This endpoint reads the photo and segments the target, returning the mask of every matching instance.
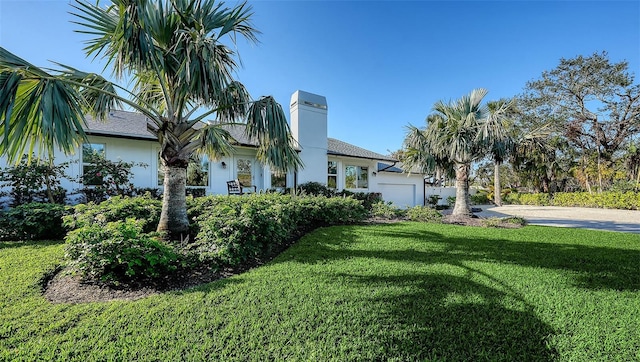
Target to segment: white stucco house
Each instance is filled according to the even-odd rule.
[[[290,124],[293,136],[299,144],[300,154],[305,166],[296,173],[292,172],[284,176],[272,174],[267,166],[256,161],[256,145],[244,136],[242,126],[235,126],[228,129],[237,142],[233,155],[215,160],[202,159],[196,166],[198,177],[190,178],[188,187],[202,188],[206,194],[227,194],[227,180],[239,179],[243,184],[255,185],[257,190],[290,187],[307,182],[319,182],[337,190],[345,189],[356,192],[380,192],[385,201],[390,201],[401,207],[423,205],[425,195],[424,176],[416,173],[408,174],[398,167],[398,161],[388,156],[382,155],[327,136],[328,106],[325,97],[302,91],[297,91],[291,96],[290,109]],[[66,171],[73,179],[90,170],[91,165],[83,161],[83,153],[90,150],[103,152],[107,159],[145,163],[147,167],[134,166],[132,183],[137,187],[162,188],[162,172],[158,157],[160,146],[154,136],[147,131],[147,120],[142,114],[124,111],[112,111],[106,123],[89,120],[87,132],[89,143],[85,144],[72,155],[56,155],[55,162],[75,161]],[[64,179],[61,186],[71,192],[84,186],[75,181]]]

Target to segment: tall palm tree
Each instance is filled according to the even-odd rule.
[[[133,91],[116,86],[98,75],[86,73],[62,65],[60,70],[40,69],[0,47],[0,151],[14,160],[28,149],[41,148],[52,154],[55,145],[68,153],[87,137],[84,132],[85,113],[104,120],[109,110],[124,103],[148,117],[148,131],[156,136],[161,146],[160,157],[165,172],[162,214],[158,229],[175,239],[188,232],[185,195],[187,166],[193,153],[204,153],[214,158],[231,151],[232,138],[223,126],[240,122],[246,125],[246,135],[259,142],[257,157],[275,170],[284,171],[301,166],[283,109],[271,96],[252,101],[245,87],[232,77],[239,65],[235,48],[238,37],[255,43],[258,32],[251,24],[251,8],[244,3],[232,8],[214,0],[113,0],[105,7],[94,1],[76,0],[72,5],[79,31],[90,36],[85,48],[87,56],[105,59],[118,80],[128,75],[133,81]],[[213,117],[216,121],[204,123],[206,117]],[[115,90],[123,92],[127,96],[119,96]]]
[[[433,159],[446,160],[454,164],[456,180],[456,200],[453,211],[453,216],[464,217],[472,216],[469,199],[469,176],[472,162],[485,156],[494,140],[503,137],[505,132],[501,127],[501,114],[506,108],[500,107],[498,113],[490,116],[487,106],[480,104],[488,91],[484,89],[475,89],[469,94],[453,102],[447,102],[437,101],[433,108],[433,112],[427,119],[427,126],[423,129],[411,128],[405,143],[413,148],[422,152],[422,159],[427,160],[426,155],[432,155]]]
[[[513,151],[515,144],[514,140],[516,136],[515,131],[514,124],[508,115],[515,103],[514,100],[502,100],[487,102],[488,113],[485,128],[491,128],[495,131],[492,136],[485,139],[488,144],[490,155],[494,164],[494,202],[496,206],[502,206],[502,201],[500,177],[500,166],[510,155]]]

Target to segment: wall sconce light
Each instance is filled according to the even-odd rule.
[[[221,163],[221,167],[224,169],[226,169],[227,165],[223,160]]]
[[[373,173],[372,171],[372,175],[375,177],[377,174],[378,173],[374,171]]]

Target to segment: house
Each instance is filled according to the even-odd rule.
[[[325,97],[297,90],[292,96],[290,106],[292,135],[299,145],[301,158],[305,166],[296,173],[291,172],[285,175],[272,173],[269,168],[256,160],[256,144],[244,135],[242,126],[231,126],[227,128],[237,142],[233,155],[210,161],[205,156],[195,161],[188,171],[188,187],[204,189],[205,194],[227,194],[227,180],[239,179],[241,183],[255,185],[258,190],[289,187],[307,182],[318,182],[339,190],[345,189],[356,192],[380,192],[385,201],[390,201],[401,207],[422,205],[424,201],[424,186],[423,175],[404,173],[398,166],[398,161],[391,157],[379,154],[327,136],[328,108]],[[163,173],[158,157],[160,147],[155,137],[147,131],[147,120],[142,114],[124,111],[112,111],[105,123],[88,119],[87,132],[89,143],[85,144],[73,155],[56,155],[56,162],[74,161],[66,171],[72,179],[91,172],[91,164],[84,155],[90,152],[102,152],[107,159],[143,163],[147,166],[136,166],[132,170],[134,175],[131,181],[135,186],[145,188],[161,188]],[[70,192],[82,188],[78,181],[62,180],[62,186]]]

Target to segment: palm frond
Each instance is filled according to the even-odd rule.
[[[56,147],[67,153],[72,153],[75,147],[86,138],[83,127],[85,123],[84,112],[88,105],[76,87],[70,84],[62,77],[57,77],[29,63],[0,47],[0,136],[0,154],[7,155],[11,162],[18,162],[25,153],[30,155],[35,152],[39,155],[44,152],[51,158]]]
[[[258,140],[259,145],[257,152],[258,159],[266,163],[273,169],[278,172],[285,172],[291,169],[295,170],[303,166],[303,164],[297,152],[294,140],[291,136],[289,127],[282,107],[271,97],[263,97],[250,106],[245,130],[246,134],[249,138]]]
[[[216,159],[231,154],[234,150],[232,143],[233,139],[228,130],[225,129],[218,124],[209,124],[198,131],[200,136],[188,147],[186,151],[190,151],[188,148],[193,146],[193,150],[207,155],[211,159]]]

